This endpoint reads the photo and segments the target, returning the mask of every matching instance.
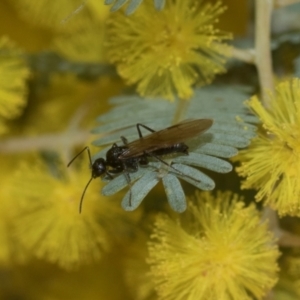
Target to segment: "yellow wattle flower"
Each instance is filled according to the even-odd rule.
[[[239,197],[229,192],[225,193],[219,192],[215,199],[210,193],[198,193],[189,206],[187,212],[183,214],[177,223],[167,216],[162,215],[157,218],[152,238],[149,244],[149,263],[151,267],[151,273],[160,299],[176,300],[221,299],[252,299],[251,295],[260,300],[276,283],[278,270],[276,261],[279,254],[272,235],[267,229],[267,224],[261,222],[260,215],[253,204],[246,208]]]
[[[12,119],[19,116],[27,102],[26,95],[27,97],[27,80],[30,74],[29,69],[23,57],[22,56],[22,52],[14,46],[12,42],[6,37],[1,37],[0,40],[0,110],[0,133],[6,130],[5,129],[4,120],[8,119]]]
[[[84,19],[80,22],[83,24],[79,28],[70,32],[62,33],[58,34],[54,37],[53,42],[51,47],[54,52],[56,52],[68,60],[73,62],[86,63],[96,64],[105,62],[104,51],[104,22],[100,23],[93,20],[84,20]]]
[[[192,85],[204,85],[210,83],[217,74],[225,71],[224,64],[226,55],[229,55],[229,48],[223,44],[224,40],[229,39],[231,35],[220,31],[214,27],[218,17],[225,9],[220,2],[213,4],[202,1],[180,0],[167,0],[164,9],[160,11],[156,11],[151,0],[145,0],[134,14],[128,18],[122,10],[114,13],[108,21],[107,38],[107,50],[110,61],[115,64],[120,75],[130,84],[137,84],[137,91],[143,96],[160,96],[172,100],[176,96],[182,99],[189,99],[193,94]]]
[[[83,1],[81,0],[67,0],[58,2],[54,1],[40,0],[42,1],[35,2],[28,0],[12,0],[11,3],[22,17],[24,19],[29,22],[40,26],[47,27],[52,30],[54,29],[62,31],[66,29],[63,23],[64,20],[73,13],[73,11],[79,8]]]
[[[76,170],[71,170],[66,174],[64,167],[57,167],[59,177],[38,160],[34,164],[23,164],[14,175],[12,187],[19,187],[12,189],[11,193],[15,200],[15,210],[14,235],[21,245],[36,257],[55,263],[66,269],[72,269],[85,264],[97,261],[102,257],[103,253],[108,251],[112,243],[114,232],[120,230],[120,226],[122,211],[119,203],[113,203],[100,196],[100,189],[99,184],[96,180],[91,183],[87,192],[83,208],[83,212],[79,215],[79,201],[84,187],[90,175],[89,167]]]
[[[24,157],[13,155],[0,155],[0,163],[1,167],[0,178],[1,183],[0,196],[1,201],[0,218],[0,266],[4,271],[5,267],[10,267],[27,262],[31,255],[21,245],[16,237],[12,234],[14,226],[16,220],[15,216],[16,210],[16,204],[14,196],[11,192],[12,189],[18,189],[17,185],[16,187],[12,175],[15,169],[17,163],[22,159],[24,159]],[[31,158],[25,157],[29,160]]]
[[[158,298],[154,289],[154,284],[151,279],[149,271],[149,266],[146,261],[148,251],[147,247],[147,243],[149,236],[148,230],[153,223],[153,216],[151,213],[149,217],[149,215],[143,217],[142,222],[139,223],[138,228],[135,228],[134,235],[134,239],[131,239],[130,243],[127,244],[124,252],[123,261],[123,266],[124,279],[128,287],[132,299],[137,300],[154,300]]]
[[[248,103],[248,105],[260,119],[264,128],[264,132],[259,134],[253,141],[249,148],[240,152],[237,158],[242,164],[236,169],[241,176],[246,177],[242,185],[243,188],[254,188],[258,190],[256,197],[258,201],[264,200],[265,204],[270,206],[281,215],[285,215],[300,216],[300,110],[300,79],[293,79],[293,80],[282,82],[277,86],[275,94],[271,95],[270,108],[268,109],[264,108],[257,96],[252,97]]]
[[[102,1],[92,0],[80,4],[85,5],[80,12],[70,17],[62,27],[70,28],[70,30],[65,30],[56,34],[53,39],[51,49],[70,61],[74,62],[95,64],[96,69],[101,67],[96,64],[103,63],[107,63],[107,60],[104,54],[105,46],[104,47],[105,22],[109,16],[108,7]],[[72,11],[68,12],[72,14]],[[77,26],[73,26],[74,23]]]

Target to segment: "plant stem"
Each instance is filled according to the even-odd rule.
[[[255,63],[258,71],[258,75],[261,89],[262,97],[262,102],[267,109],[269,106],[269,92],[274,92],[273,72],[272,68],[271,47],[270,43],[271,25],[271,16],[273,5],[273,0],[256,0],[255,11],[255,44],[256,58]]]
[[[268,224],[270,229],[278,240],[278,244],[281,246],[286,247],[300,247],[300,236],[294,234],[287,231],[281,229],[280,226],[278,218],[277,213],[269,207],[265,207],[263,211],[263,214],[262,219],[264,220],[268,220],[269,224]]]
[[[254,64],[255,62],[255,50],[253,49],[240,49],[233,47],[232,46],[232,50],[231,57],[232,57],[239,60],[244,62],[247,63]]]
[[[61,21],[61,24],[64,25],[76,14],[78,14],[83,8],[86,4],[87,0],[86,0],[82,2],[77,8]]]
[[[279,239],[278,244],[283,247],[300,247],[300,236],[293,234],[287,231],[282,230]]]
[[[190,101],[188,100],[183,100],[179,99],[174,116],[172,124],[175,124],[185,119],[186,112],[190,103]]]
[[[0,146],[0,153],[19,153],[32,151],[49,150],[63,150],[70,147],[82,144],[88,139],[89,133],[87,130],[78,130],[70,132],[70,131],[54,134],[48,134],[42,135],[35,137],[19,137],[11,138],[6,140],[2,140]]]
[[[268,225],[270,229],[273,233],[276,238],[279,239],[280,239],[282,234],[282,230],[280,228],[279,222],[277,214],[274,210],[269,207],[265,207],[263,210],[263,212],[262,219],[268,221]]]

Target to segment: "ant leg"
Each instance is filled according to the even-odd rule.
[[[127,168],[125,164],[123,164],[124,171],[123,173],[126,179],[127,183],[129,186],[130,195],[129,196],[129,204],[131,207],[132,191],[132,185],[129,173]]]
[[[143,138],[140,127],[142,127],[146,129],[151,132],[155,132],[156,131],[148,127],[147,126],[140,123],[137,123],[136,125],[138,133],[140,138]]]
[[[114,178],[107,170],[105,173],[109,178],[111,180]]]
[[[175,168],[171,165],[166,162],[159,157],[151,153],[147,152],[145,152],[145,154],[152,157],[156,159],[162,163],[175,171],[182,176],[184,176],[188,178],[192,179],[192,180],[200,183],[202,181],[197,180],[194,178],[188,175],[183,173]]]
[[[129,173],[127,172],[128,171],[124,172],[125,177],[127,182],[129,186],[130,195],[129,198],[129,204],[131,207],[132,197],[132,185]]]

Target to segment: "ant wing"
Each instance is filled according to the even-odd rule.
[[[213,119],[199,119],[191,120],[189,119],[164,129],[152,133],[146,136],[136,140],[126,145],[127,149],[120,155],[119,159],[124,159],[141,156],[146,152],[152,152],[156,150],[161,149],[167,148],[177,143],[183,142],[187,140],[197,136],[204,132],[211,127],[213,123]]]

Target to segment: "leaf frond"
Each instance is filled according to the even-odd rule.
[[[215,182],[201,171],[204,169],[220,173],[229,173],[232,169],[232,165],[224,159],[232,157],[238,153],[238,149],[248,146],[251,140],[255,135],[256,128],[255,124],[259,120],[253,116],[244,105],[244,101],[249,96],[242,87],[236,87],[232,89],[222,86],[215,86],[195,90],[195,97],[191,100],[184,119],[193,119],[210,118],[214,120],[214,124],[203,134],[185,143],[189,146],[189,155],[177,155],[173,157],[164,159],[171,167],[167,167],[149,156],[150,163],[146,166],[140,167],[137,172],[130,173],[131,187],[123,199],[122,205],[125,210],[133,210],[140,204],[142,200],[157,183],[161,178],[165,188],[167,197],[171,207],[178,212],[182,212],[186,207],[184,194],[177,178],[183,179],[201,190],[212,190],[215,186]],[[93,129],[93,133],[100,134],[100,138],[92,143],[98,146],[107,146],[98,153],[94,155],[93,159],[105,156],[107,151],[113,143],[123,145],[119,136],[125,136],[130,142],[139,138],[136,126],[137,123],[141,123],[156,131],[171,126],[179,100],[169,103],[162,99],[145,99],[135,96],[123,96],[111,99],[110,103],[116,106],[111,111],[97,118],[101,125]],[[102,190],[103,195],[112,195],[124,188],[128,185],[125,176],[121,174],[109,182]],[[131,206],[129,202],[131,192]],[[200,170],[193,167],[202,168]]]

